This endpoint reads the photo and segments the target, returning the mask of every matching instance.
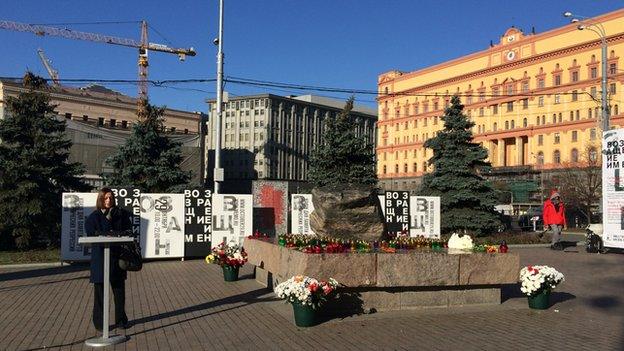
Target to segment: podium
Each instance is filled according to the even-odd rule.
[[[92,347],[102,347],[117,344],[127,340],[127,336],[117,335],[109,335],[109,310],[110,268],[110,249],[111,245],[117,245],[134,241],[134,238],[129,236],[118,237],[106,236],[93,236],[89,237],[82,237],[78,238],[78,243],[83,245],[104,246],[104,265],[103,270],[104,274],[103,295],[103,326],[102,324],[103,333],[102,337],[93,338],[85,341],[85,345]]]

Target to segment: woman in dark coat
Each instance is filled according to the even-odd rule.
[[[88,216],[85,225],[85,231],[88,236],[108,235],[110,231],[123,231],[132,229],[129,213],[116,206],[114,195],[110,188],[102,188],[98,194],[96,206],[96,210]],[[111,248],[110,265],[109,269],[110,274],[109,278],[114,297],[115,311],[115,322],[116,326],[126,329],[130,326],[125,311],[125,281],[127,277],[127,272],[119,267],[119,247],[114,245]],[[104,247],[98,245],[92,247],[91,258],[91,271],[90,282],[94,284],[93,324],[98,331],[102,331],[103,317],[103,303],[104,273],[103,269],[104,261]]]

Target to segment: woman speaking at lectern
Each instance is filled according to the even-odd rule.
[[[88,236],[106,235],[112,231],[123,231],[132,229],[129,213],[116,206],[115,198],[111,189],[105,187],[99,191],[96,204],[96,210],[90,214],[85,223],[85,231]],[[121,269],[119,263],[119,248],[113,245],[110,250],[110,282],[114,296],[115,312],[115,325],[125,329],[129,327],[128,319],[125,310],[125,281],[127,277],[127,272]],[[104,273],[103,269],[104,261],[104,246],[94,246],[92,249],[90,267],[90,282],[94,284],[93,324],[98,331],[102,331],[103,315],[103,303]]]

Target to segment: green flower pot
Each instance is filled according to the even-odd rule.
[[[292,303],[294,315],[295,325],[299,327],[308,327],[313,326],[317,324],[317,311],[312,308],[312,307],[308,305],[304,305],[297,303]]]
[[[550,290],[546,289],[545,289],[533,296],[529,296],[528,299],[528,303],[530,308],[533,309],[537,309],[544,310],[549,308],[550,302],[549,303],[550,297]]]
[[[225,266],[222,266],[224,278],[224,280],[228,282],[237,281],[238,279],[239,271],[239,267],[236,267],[224,265]]]

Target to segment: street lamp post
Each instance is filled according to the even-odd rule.
[[[602,92],[601,96],[602,102],[602,123],[603,131],[609,130],[610,116],[610,112],[607,92],[607,71],[608,67],[607,56],[607,49],[606,32],[602,24],[589,21],[588,17],[577,15],[570,12],[566,12],[562,15],[565,17],[574,17],[571,21],[573,24],[578,22],[577,29],[580,30],[589,30],[595,33],[600,37],[601,41],[602,60],[601,64],[602,68],[601,86]]]
[[[215,127],[216,131],[215,144],[214,189],[214,194],[219,194],[221,190],[220,188],[220,184],[224,179],[224,172],[221,166],[221,157],[222,121],[223,95],[223,27],[224,5],[224,0],[219,0],[219,29],[218,38],[213,42],[218,46],[217,61],[217,87],[216,116]]]

